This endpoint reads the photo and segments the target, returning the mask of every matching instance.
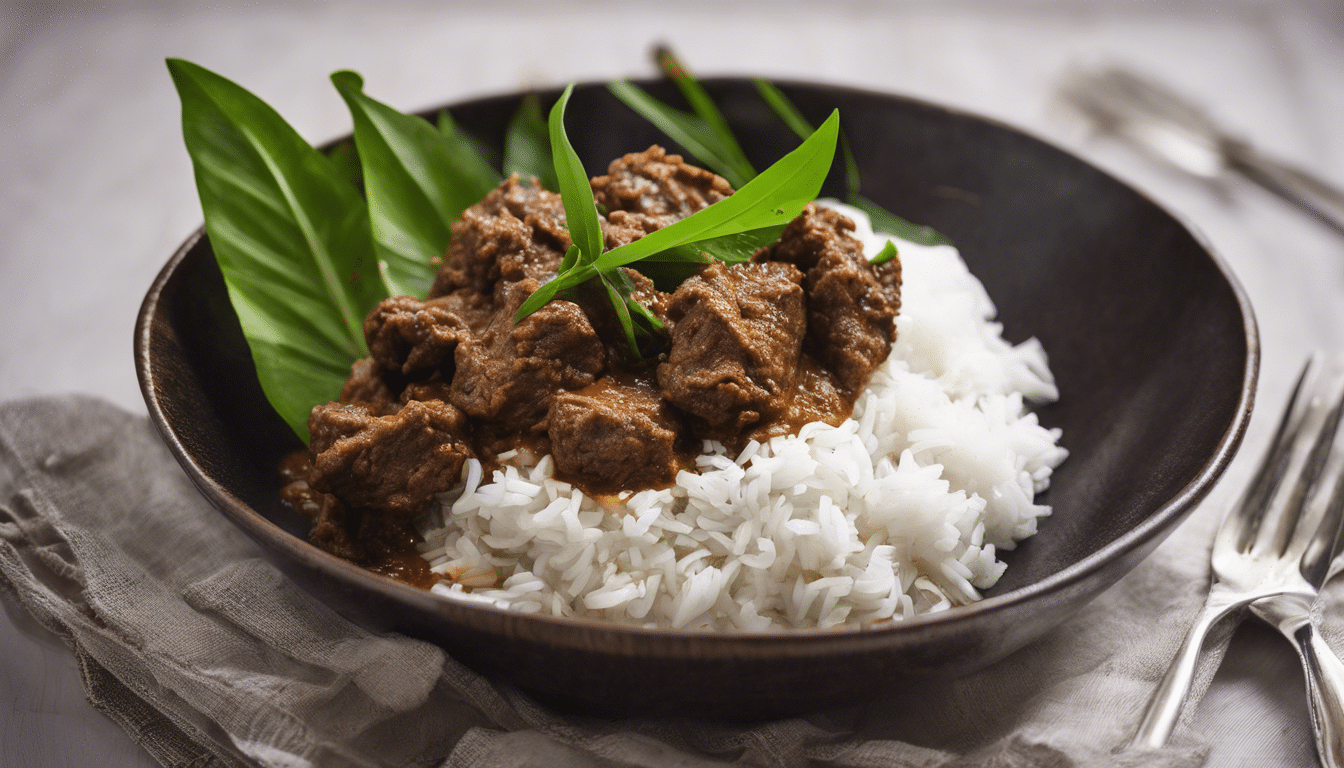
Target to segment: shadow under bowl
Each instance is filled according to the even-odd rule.
[[[965,675],[996,662],[1054,627],[1133,568],[1186,516],[1229,463],[1248,422],[1258,369],[1258,336],[1248,300],[1223,263],[1179,221],[1140,193],[1066,152],[998,123],[907,98],[817,84],[785,83],[780,86],[815,123],[838,106],[862,175],[865,194],[890,210],[949,234],[997,304],[1007,339],[1039,338],[1049,355],[1062,398],[1037,412],[1045,426],[1061,428],[1069,455],[1042,501],[1055,509],[1036,535],[1005,555],[1009,570],[982,602],[883,626],[749,634],[635,628],[597,621],[537,616],[460,603],[374,575],[306,543],[307,521],[279,502],[276,464],[301,445],[266,402],[207,238],[200,230],[185,242],[154,281],[142,306],[135,337],[135,364],[152,419],[189,476],[218,510],[256,540],[283,571],[338,612],[374,630],[396,630],[440,644],[462,662],[555,703],[595,714],[676,713],[741,720],[785,715],[864,700],[913,675]],[[667,139],[596,84],[576,88],[569,110],[570,138],[589,169]],[[797,145],[744,78],[706,81],[757,168]],[[497,147],[521,94],[463,102],[450,108],[458,124]],[[645,84],[661,99],[676,98],[668,82]]]

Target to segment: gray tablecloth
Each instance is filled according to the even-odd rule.
[[[1075,132],[1051,105],[1051,85],[1071,62],[1113,59],[1158,75],[1211,105],[1219,116],[1265,149],[1344,180],[1344,11],[1336,0],[1286,3],[883,4],[863,2],[766,4],[634,3],[299,4],[258,8],[249,4],[117,3],[109,6],[51,3],[0,10],[0,184],[0,303],[7,317],[0,335],[0,399],[70,391],[96,394],[131,412],[143,412],[130,361],[129,342],[135,309],[154,272],[201,219],[163,56],[185,56],[241,81],[272,103],[305,135],[316,142],[349,131],[348,114],[325,78],[335,68],[361,69],[372,94],[405,109],[532,85],[648,73],[647,46],[667,40],[701,73],[745,72],[838,82],[921,96],[1008,120],[1064,145],[1144,189],[1204,231],[1245,283],[1259,316],[1264,347],[1261,402],[1277,405],[1301,356],[1314,347],[1344,348],[1344,246],[1336,236],[1252,187],[1236,182],[1209,186],[1158,168],[1118,146]],[[84,701],[77,658],[7,597],[0,631],[0,765],[152,764],[148,756]],[[1248,626],[1238,636],[1185,734],[1191,745],[1208,745],[1208,765],[1312,765],[1295,661],[1272,635]],[[859,740],[900,739],[940,750],[989,744],[1051,710],[1050,699],[1035,697],[995,721],[1000,732],[920,743],[902,699],[872,708],[826,732],[854,728]],[[1154,579],[1205,547],[1220,510],[1246,477],[1252,456],[1242,455],[1206,505],[1126,585]],[[1052,653],[1063,671],[1088,643],[1095,615],[1071,622],[1029,654]],[[1187,584],[1151,587],[1172,607],[1154,629],[1170,642],[1181,632],[1187,597],[1203,586],[1193,571]],[[1133,717],[1136,692],[1119,699],[1079,699],[1098,722]],[[1273,418],[1272,406],[1257,413],[1245,444],[1262,446]],[[1133,608],[1122,585],[1095,605],[1101,616]],[[1150,657],[1137,679],[1151,679],[1166,660]],[[1114,655],[1082,655],[1104,669]]]
[[[345,621],[293,586],[261,558],[254,545],[198,496],[145,421],[96,399],[25,400],[0,406],[0,586],[74,650],[92,702],[167,766],[263,764],[266,768],[433,766],[484,768],[501,765],[708,766],[727,761],[748,765],[874,768],[881,766],[1164,766],[1192,768],[1201,764],[1209,745],[1199,733],[1183,732],[1161,751],[1116,753],[1202,599],[1207,563],[1207,530],[1186,526],[1173,547],[1087,608],[1073,623],[986,671],[957,681],[923,681],[881,692],[874,704],[746,727],[668,719],[603,720],[556,716],[520,694],[466,670],[432,645],[402,637],[372,635]],[[1214,641],[1195,689],[1203,691],[1232,631],[1228,625]]]

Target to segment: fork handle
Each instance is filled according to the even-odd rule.
[[[1130,744],[1131,749],[1157,749],[1166,744],[1179,718],[1190,690],[1201,649],[1209,631],[1216,623],[1232,611],[1249,603],[1253,598],[1227,600],[1211,592],[1199,614],[1191,627],[1147,707],[1142,720]]]
[[[1303,208],[1344,234],[1344,192],[1323,179],[1279,162],[1259,153],[1246,144],[1236,141],[1227,141],[1224,148],[1230,164],[1254,181],[1287,200]]]
[[[1319,757],[1323,768],[1344,768],[1344,665],[1320,635],[1310,617],[1310,600],[1296,596],[1285,595],[1264,600],[1255,605],[1256,612],[1274,624],[1296,649],[1302,662],[1306,680],[1310,714]]]
[[[1308,686],[1310,707],[1319,756],[1324,768],[1341,768],[1344,764],[1344,665],[1308,619],[1294,634],[1303,663]]]

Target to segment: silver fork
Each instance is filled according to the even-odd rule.
[[[1295,648],[1303,665],[1308,694],[1308,703],[1318,756],[1324,768],[1341,768],[1344,764],[1344,664],[1322,639],[1312,620],[1312,601],[1298,594],[1282,594],[1261,599],[1252,604],[1252,612],[1259,618],[1276,627]],[[1322,539],[1316,539],[1304,554],[1300,571],[1307,581],[1319,589],[1344,563],[1344,557],[1336,556],[1332,561],[1332,552]],[[1329,498],[1326,504],[1335,509],[1344,508],[1344,451],[1336,451],[1330,458],[1331,465],[1323,471],[1323,476],[1334,479],[1335,486],[1332,493],[1325,497],[1323,484],[1316,498]]]
[[[1331,495],[1318,493],[1320,486],[1333,484],[1337,477],[1324,477],[1327,468],[1337,476],[1342,465],[1329,459],[1344,406],[1344,395],[1336,378],[1313,370],[1324,366],[1314,358],[1304,366],[1269,449],[1249,487],[1223,520],[1213,546],[1212,563],[1215,579],[1201,611],[1146,710],[1130,747],[1159,748],[1169,739],[1189,691],[1200,651],[1209,630],[1225,616],[1258,600],[1277,595],[1290,595],[1310,606],[1317,594],[1317,586],[1307,580],[1300,569],[1304,555],[1316,556],[1323,547],[1328,565],[1344,518],[1344,506],[1328,503]]]
[[[1143,151],[1192,174],[1207,179],[1217,179],[1229,171],[1239,173],[1309,212],[1339,231],[1344,232],[1344,191],[1319,177],[1265,155],[1247,143],[1226,134],[1209,114],[1183,96],[1131,71],[1114,68],[1073,69],[1059,88],[1063,99],[1102,130],[1130,142]]]

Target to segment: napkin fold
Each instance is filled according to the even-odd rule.
[[[15,401],[0,406],[0,588],[71,646],[79,662],[89,699],[165,766],[303,768],[307,766],[716,766],[720,765],[985,768],[1203,765],[1209,744],[1184,727],[1168,749],[1138,753],[1120,750],[1207,589],[1209,526],[1184,525],[1174,536],[1189,542],[1167,547],[1050,635],[982,673],[957,680],[911,683],[868,704],[747,727],[679,719],[606,720],[555,714],[514,689],[471,672],[435,646],[403,636],[373,634],[347,621],[285,580],[249,539],[209,506],[182,472],[145,419],[88,396]],[[1212,640],[1191,701],[1203,694],[1232,632],[1230,623]]]

